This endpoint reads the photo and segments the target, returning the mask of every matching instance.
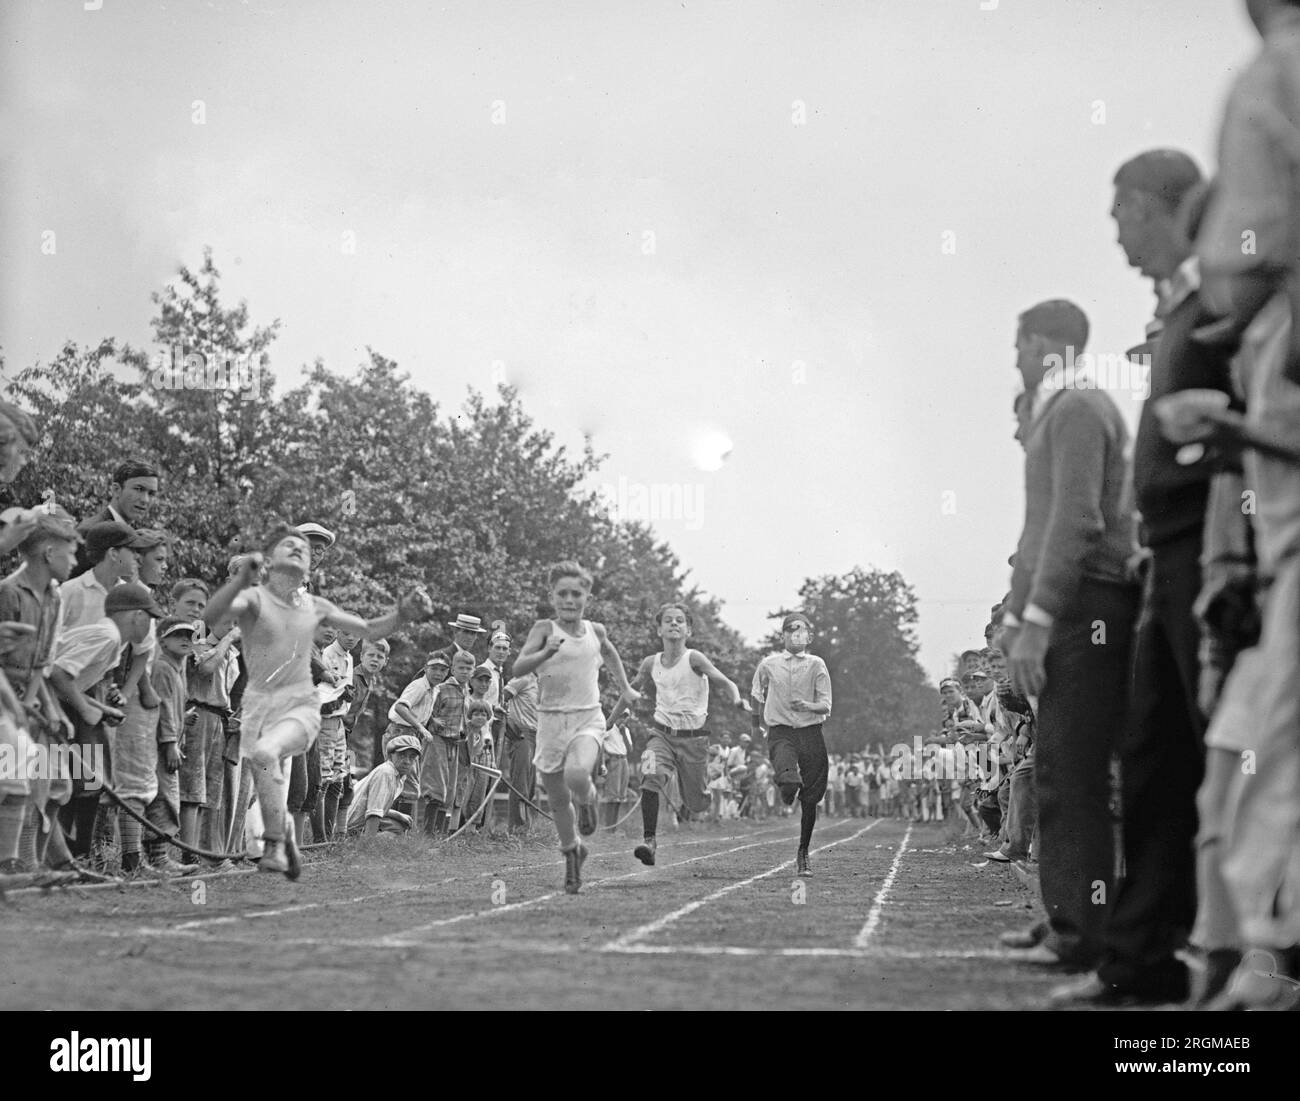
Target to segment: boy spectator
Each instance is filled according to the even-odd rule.
[[[627,797],[629,780],[629,755],[632,745],[632,739],[625,724],[608,726],[602,743],[603,777],[601,792],[601,805],[605,821],[601,824],[612,829],[618,819],[621,808]]]
[[[61,724],[62,716],[49,694],[46,678],[60,632],[59,583],[67,579],[74,565],[76,548],[80,540],[69,515],[60,510],[36,513],[17,549],[23,563],[0,583],[0,623],[21,625],[28,630],[0,647],[0,667],[15,696],[12,715],[8,716],[15,750],[25,759],[31,744],[49,744],[47,730]],[[37,827],[51,793],[51,777],[0,777],[0,875],[34,872],[38,863],[35,842]],[[66,779],[58,780],[58,795],[66,793]]]
[[[525,832],[532,815],[519,796],[532,800],[535,783],[533,761],[536,751],[538,711],[538,682],[535,672],[512,678],[505,686],[504,691],[507,707],[500,767],[510,787],[508,798],[508,831]]]
[[[103,730],[105,722],[121,722],[125,712],[107,702],[105,690],[99,686],[109,672],[118,666],[127,647],[140,644],[149,635],[153,620],[165,615],[148,588],[136,581],[115,586],[105,597],[105,618],[63,632],[55,652],[49,678],[51,687],[74,724],[74,736],[83,760],[95,771],[97,780],[111,780],[112,772],[108,738]],[[83,779],[74,789],[74,797],[60,810],[61,825],[70,838],[70,851],[74,859],[90,855],[92,830],[99,800],[98,787],[87,790]]]
[[[228,772],[226,758],[227,726],[233,714],[231,692],[239,676],[239,631],[230,615],[215,622],[210,635],[202,622],[203,606],[195,613],[193,600],[180,617],[196,625],[193,663],[189,666],[187,713],[191,715],[184,728],[180,782],[182,806],[182,840],[197,846],[201,835],[203,847],[211,851],[224,851],[227,842],[226,827],[227,815],[221,814],[224,800],[237,798],[236,790],[227,791]],[[191,589],[183,599],[197,595],[198,590]]]
[[[84,552],[89,568],[61,585],[63,628],[68,629],[97,622],[103,618],[105,597],[109,589],[121,582],[136,580],[138,572],[138,552],[146,548],[146,541],[140,539],[135,529],[115,520],[92,525],[86,530]]]
[[[127,806],[144,817],[153,828],[144,836],[145,827],[130,814],[119,815],[123,872],[128,875],[140,872],[182,876],[198,870],[198,865],[178,862],[167,854],[167,839],[175,836],[180,826],[181,803],[174,796],[184,794],[166,781],[181,769],[179,742],[184,723],[186,688],[183,668],[193,648],[194,622],[177,616],[168,616],[159,621],[157,643],[159,652],[150,677],[161,704],[156,712],[149,708],[149,723],[124,722],[117,738],[114,774],[115,788]],[[148,859],[142,864],[140,856],[142,838]]]
[[[381,833],[404,833],[412,827],[411,817],[395,809],[406,783],[418,772],[421,748],[420,738],[405,734],[395,736],[389,743],[385,760],[357,784],[345,821],[345,831],[348,835],[372,838]]]

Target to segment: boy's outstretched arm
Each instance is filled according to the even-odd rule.
[[[631,687],[638,692],[643,692],[651,682],[651,672],[654,655],[649,655],[643,660],[633,681]],[[620,695],[607,721],[607,729],[613,728],[624,714],[628,713],[630,700],[625,695]]]

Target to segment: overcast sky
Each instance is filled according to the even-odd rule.
[[[1114,168],[1144,147],[1178,145],[1210,168],[1224,92],[1258,42],[1240,3],[1206,0],[849,0],[841,2],[313,3],[97,1],[53,4],[6,0],[1,10],[4,144],[0,339],[10,372],[55,354],[66,339],[89,343],[109,335],[147,346],[152,292],[212,245],[228,298],[246,297],[256,321],[282,320],[272,360],[284,384],[319,355],[334,370],[350,371],[374,346],[450,409],[500,376],[519,387],[529,412],[571,446],[591,434],[612,500],[633,511],[660,486],[657,530],[751,640],[808,576],[874,565],[901,571],[920,596],[922,663],[937,676],[953,652],[977,643],[990,606],[1004,593],[1023,508],[1021,454],[1012,439],[1014,317],[1042,297],[1073,297],[1092,317],[1094,352],[1120,352],[1138,340],[1154,303],[1150,287],[1126,267],[1107,215]],[[1116,394],[1133,424],[1137,394]]]

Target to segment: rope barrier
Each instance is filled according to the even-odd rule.
[[[616,822],[604,828],[610,830],[614,830],[634,814],[640,805],[642,800],[641,794],[638,794],[637,798],[627,813],[623,817],[619,818]]]
[[[105,781],[98,777],[91,766],[86,763],[84,751],[87,747],[83,744],[69,743],[76,749],[83,777],[98,783],[101,789],[122,809],[158,837],[177,847],[180,851],[205,859],[220,862],[226,860],[234,862],[251,860],[247,853],[237,852],[214,852],[191,846],[164,832],[137,811]]]

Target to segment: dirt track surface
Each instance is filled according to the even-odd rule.
[[[474,839],[435,847],[415,838],[391,839],[310,859],[298,883],[262,873],[239,872],[154,886],[12,894],[0,911],[0,1009],[589,1009],[1007,1009],[1039,1007],[1060,977],[1008,960],[995,934],[1032,920],[1031,896],[1010,868],[981,863],[978,850],[953,844],[943,827],[882,819],[822,819],[813,840],[813,875],[799,882],[792,870],[798,827],[794,819],[698,826],[661,837],[657,866],[646,869],[631,856],[634,836],[596,835],[579,896],[565,896],[558,853],[538,840]]]

